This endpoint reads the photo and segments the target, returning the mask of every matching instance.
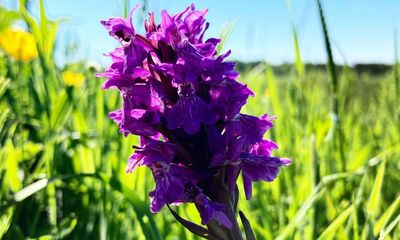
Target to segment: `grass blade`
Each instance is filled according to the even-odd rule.
[[[7,232],[11,224],[13,216],[15,209],[15,207],[13,206],[6,209],[5,213],[1,213],[0,218],[0,239],[3,239],[3,237]]]
[[[394,229],[400,221],[400,213],[396,218],[396,219],[391,222],[388,226],[388,227],[383,229],[379,237],[379,240],[383,240],[387,238],[385,237],[390,234]]]
[[[385,171],[386,161],[386,157],[381,163],[378,170],[371,193],[368,203],[367,207],[367,211],[368,215],[375,216],[377,213],[379,209],[379,204],[381,196],[381,191],[383,183]]]
[[[224,46],[230,35],[235,23],[234,22],[230,22],[230,23],[224,25],[221,31],[220,35],[221,41],[218,45],[217,48],[217,53],[219,53],[220,54],[223,49]]]
[[[304,65],[302,61],[300,49],[298,39],[298,35],[296,30],[294,26],[292,28],[293,39],[295,54],[295,64],[297,73],[300,78],[303,77],[305,71],[304,69]]]
[[[317,2],[318,10],[321,24],[323,32],[325,46],[325,50],[327,54],[328,66],[328,71],[331,81],[331,87],[333,92],[332,99],[332,109],[334,116],[334,128],[336,132],[335,137],[336,135],[336,143],[338,144],[340,156],[341,169],[342,173],[346,171],[346,164],[343,145],[344,143],[344,138],[342,130],[340,114],[339,109],[339,86],[338,79],[336,71],[336,66],[334,60],[331,46],[331,42],[329,36],[326,22],[322,5],[320,0],[316,0]]]
[[[334,235],[336,232],[344,223],[348,218],[352,212],[354,207],[352,204],[350,207],[349,207],[344,211],[327,227],[321,234],[318,239],[318,240],[331,239],[335,236]]]
[[[400,208],[400,196],[398,196],[398,197],[390,206],[380,218],[376,223],[374,227],[374,235],[376,236],[388,225],[388,221],[394,216],[396,211]]]

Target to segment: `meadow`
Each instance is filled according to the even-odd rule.
[[[125,173],[126,163],[139,139],[131,136],[123,137],[114,123],[107,117],[107,113],[119,107],[121,102],[117,91],[102,91],[100,87],[104,79],[94,77],[101,69],[82,61],[58,67],[54,60],[54,50],[57,37],[58,22],[47,18],[43,0],[38,1],[40,6],[40,19],[34,18],[24,6],[26,2],[22,0],[18,11],[12,11],[0,6],[0,212],[0,239],[199,239],[177,223],[166,207],[157,215],[150,213],[148,192],[155,187],[149,170],[141,167],[132,174]],[[238,208],[246,214],[258,239],[400,239],[400,74],[397,60],[383,71],[373,71],[368,68],[358,69],[348,65],[337,66],[332,56],[329,35],[329,21],[325,22],[324,15],[320,4],[321,36],[326,41],[327,67],[313,67],[303,62],[295,29],[293,47],[296,58],[294,63],[281,68],[262,62],[253,65],[240,64],[240,81],[248,85],[257,95],[248,101],[244,111],[258,116],[266,112],[277,116],[274,127],[268,136],[282,147],[274,154],[291,158],[294,164],[281,171],[277,180],[271,183],[256,183],[251,202],[241,195]],[[23,21],[30,33],[19,37],[26,40],[16,51],[18,42],[10,42],[6,30],[16,21]],[[182,216],[199,224],[200,218],[192,203],[173,208]],[[243,190],[239,183],[239,191]]]

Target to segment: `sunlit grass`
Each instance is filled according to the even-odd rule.
[[[35,20],[24,7],[23,0],[18,16],[25,21],[37,44],[38,56],[28,62],[19,61],[0,49],[0,239],[25,239],[29,238],[52,239],[198,239],[176,223],[167,208],[157,215],[150,214],[148,193],[154,186],[148,171],[142,167],[134,174],[125,174],[125,164],[137,139],[133,137],[123,138],[114,123],[107,118],[107,113],[120,105],[118,92],[101,92],[100,85],[103,80],[94,77],[95,70],[84,63],[74,63],[61,69],[54,63],[53,56],[57,24],[46,17],[43,1],[40,1],[40,20]],[[296,60],[292,70],[284,74],[277,74],[274,67],[264,62],[252,69],[241,72],[241,81],[247,83],[258,96],[250,100],[244,111],[258,115],[267,112],[278,117],[269,137],[283,147],[275,154],[291,158],[294,163],[283,171],[275,183],[255,183],[254,196],[248,203],[242,196],[238,205],[251,223],[257,239],[377,239],[400,239],[399,217],[400,213],[400,163],[399,90],[397,70],[382,74],[358,73],[349,66],[329,67],[330,71],[335,71],[336,86],[332,87],[332,73],[308,67],[302,60],[295,27],[293,27]],[[183,217],[199,223],[199,217],[191,205],[177,207],[177,212]],[[340,125],[343,136],[337,137],[337,116],[340,112]],[[15,14],[7,14],[1,9],[2,16],[15,18]],[[226,38],[233,25],[229,25],[223,34]],[[332,107],[336,97],[339,101]],[[243,190],[239,181],[239,191]]]

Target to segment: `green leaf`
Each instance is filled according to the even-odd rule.
[[[298,211],[295,216],[289,223],[280,233],[276,239],[279,240],[287,239],[292,232],[293,232],[297,225],[299,225],[305,218],[306,214],[308,211],[320,197],[322,193],[321,190],[316,188],[309,198],[307,199]]]
[[[15,155],[16,159],[19,159],[19,162],[30,160],[35,157],[41,152],[43,151],[43,145],[39,143],[28,142],[19,147],[15,149]]]
[[[18,175],[18,164],[20,159],[17,158],[17,156],[16,151],[11,139],[9,139],[6,144],[5,149],[6,153],[5,166],[6,171],[5,172],[5,180],[6,178],[5,184],[9,184],[8,185],[13,192],[15,192],[21,189],[22,187],[22,182],[19,176]]]
[[[6,209],[4,213],[2,211],[0,214],[0,239],[3,239],[3,237],[7,232],[11,224],[15,208],[16,207],[12,206]]]
[[[295,62],[296,70],[298,74],[299,77],[303,77],[304,73],[304,65],[302,61],[300,49],[299,45],[297,32],[294,26],[293,25],[292,30],[293,38],[295,54]]]
[[[16,21],[17,21],[20,17],[19,13],[15,11],[9,10],[0,5],[0,32],[9,27]]]
[[[379,237],[379,240],[385,240],[387,235],[389,235],[395,228],[399,223],[400,221],[400,214],[389,224],[387,225],[389,226],[383,229],[382,230]]]
[[[352,212],[354,207],[352,204],[351,206],[346,209],[322,232],[318,239],[318,240],[331,239],[333,238],[336,232],[345,222],[348,218]]]
[[[137,219],[141,227],[146,239],[152,239],[161,240],[161,235],[159,231],[156,226],[156,223],[154,219],[153,215],[149,210],[149,208],[144,201],[139,198],[135,192],[124,183],[116,181],[111,181],[113,189],[117,190],[123,193],[126,198],[131,202],[137,216]],[[149,224],[144,221],[145,217],[149,220]]]
[[[337,180],[349,178],[353,177],[359,173],[355,172],[347,172],[345,173],[341,173],[329,175],[322,178],[320,183],[315,187],[312,193],[308,198],[303,204],[297,212],[294,218],[290,220],[290,221],[286,226],[279,234],[275,239],[277,240],[281,240],[289,238],[290,234],[294,231],[297,226],[306,219],[306,215],[309,209],[311,209],[322,194],[325,186],[330,183],[336,182]]]
[[[239,214],[243,225],[244,231],[245,229],[246,239],[249,240],[256,240],[255,236],[251,227],[250,223],[242,211],[239,211]]]
[[[357,212],[357,208],[354,206],[353,210],[352,219],[353,236],[353,240],[358,240],[360,239],[359,232],[359,226]]]
[[[41,236],[34,240],[54,240],[55,238],[51,235],[44,235],[42,236]]]
[[[218,44],[217,49],[217,53],[219,53],[220,54],[223,49],[223,48],[231,33],[235,24],[234,22],[230,22],[230,23],[224,25],[222,29],[220,34],[221,42]]]
[[[65,239],[75,228],[78,222],[78,220],[74,213],[72,213],[68,215],[68,216],[61,220],[58,226],[59,232],[56,233],[58,234],[55,234],[55,238],[58,239]]]
[[[191,232],[195,234],[204,238],[207,238],[209,233],[207,229],[201,226],[187,220],[183,218],[177,213],[167,204],[167,206],[169,210],[176,220],[180,223],[187,229]]]
[[[56,98],[54,106],[52,107],[50,119],[50,129],[54,130],[55,131],[59,130],[64,124],[67,119],[68,119],[72,109],[72,106],[67,94],[64,90],[62,92],[58,94],[57,98]]]
[[[104,115],[105,117],[104,110],[104,92],[102,91],[97,91],[96,94],[96,125],[98,132],[100,136],[100,140],[103,135],[104,129]]]
[[[380,233],[378,232],[383,232],[383,230],[388,224],[390,220],[395,214],[398,209],[400,209],[400,194],[396,199],[379,219],[376,223],[374,227],[374,235],[376,236]],[[399,215],[400,213],[396,213]]]
[[[1,98],[7,89],[9,88],[10,84],[10,80],[5,78],[6,77],[0,76],[0,100]]]
[[[11,111],[7,108],[3,110],[0,113],[0,134],[1,132],[0,136],[5,134],[6,129],[5,131],[4,127],[5,123],[10,112]]]
[[[378,170],[370,196],[367,207],[367,211],[369,215],[374,216],[378,213],[380,200],[381,196],[381,191],[383,183],[385,171],[386,162],[386,158],[384,158],[379,167]]]

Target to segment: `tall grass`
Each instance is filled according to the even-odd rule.
[[[94,69],[83,62],[73,63],[61,68],[54,63],[53,52],[58,24],[47,18],[43,1],[39,1],[41,19],[34,19],[26,9],[24,1],[20,1],[19,14],[35,37],[38,45],[39,57],[29,63],[16,62],[1,51],[0,68],[0,239],[198,239],[174,221],[167,208],[156,215],[150,214],[148,192],[154,187],[148,171],[140,168],[133,174],[125,174],[125,163],[138,139],[131,137],[123,138],[115,125],[105,115],[120,106],[118,93],[100,91],[101,80],[94,77]],[[256,239],[388,239],[400,239],[400,195],[399,190],[400,128],[394,110],[399,99],[393,91],[398,83],[395,67],[393,72],[377,75],[356,71],[349,67],[335,67],[328,35],[327,21],[318,0],[318,9],[328,60],[328,72],[308,67],[302,61],[296,29],[293,25],[294,50],[297,58],[292,71],[278,75],[268,63],[262,63],[249,71],[241,72],[241,80],[256,92],[257,97],[250,100],[244,112],[261,115],[266,112],[277,115],[276,126],[269,134],[282,148],[275,154],[290,157],[294,162],[292,166],[283,170],[275,183],[255,183],[254,196],[248,203],[242,196],[238,204],[251,224]],[[85,75],[85,83],[81,88],[64,85],[61,74],[64,70],[78,71]],[[201,221],[193,205],[186,205],[174,208],[179,215],[196,222]],[[346,138],[337,134],[339,129],[345,133]],[[230,25],[224,33],[230,31]]]
[[[327,57],[327,67],[330,78],[331,84],[331,96],[333,120],[334,124],[335,142],[337,146],[340,157],[339,159],[341,163],[340,170],[342,171],[346,171],[346,161],[344,151],[344,147],[345,141],[342,130],[341,121],[340,105],[339,86],[339,81],[336,70],[336,65],[334,61],[332,50],[331,43],[329,36],[326,22],[322,5],[320,0],[316,0],[317,5],[322,29]]]
[[[397,111],[397,120],[400,120],[400,82],[399,65],[399,61],[398,50],[399,52],[398,45],[398,34],[396,29],[395,28],[394,35],[394,54],[395,58],[394,65],[394,72],[395,90],[396,97],[397,109],[394,110]]]

